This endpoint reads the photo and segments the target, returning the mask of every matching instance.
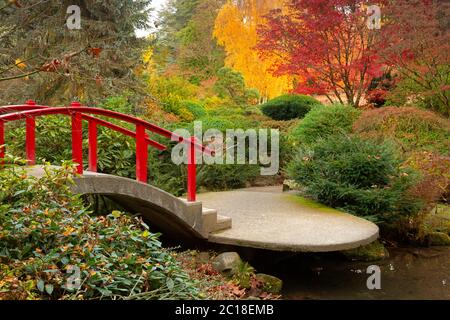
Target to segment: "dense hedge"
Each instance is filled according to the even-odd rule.
[[[327,137],[351,132],[353,123],[360,116],[360,111],[350,106],[338,105],[318,107],[312,109],[293,131],[292,135],[297,142],[303,144],[312,144]]]
[[[324,204],[375,220],[392,222],[401,217],[414,215],[420,210],[421,204],[410,196],[408,192],[409,188],[414,185],[415,180],[412,172],[400,167],[402,161],[396,157],[394,149],[388,144],[378,144],[368,140],[344,135],[338,135],[319,142],[309,148],[302,148],[298,157],[289,165],[289,172],[292,178],[303,187],[306,194]]]
[[[313,108],[317,106],[321,106],[321,103],[317,100],[309,96],[301,95],[296,95],[291,94],[287,95],[284,95],[271,100],[261,106],[262,113],[275,120],[289,120],[297,118],[302,118]]]

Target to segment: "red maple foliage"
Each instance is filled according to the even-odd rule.
[[[367,28],[367,1],[361,0],[290,0],[287,11],[275,10],[267,17],[267,24],[259,28],[259,35],[261,40],[258,47],[263,57],[274,55],[279,56],[281,62],[274,66],[274,74],[279,75],[285,74],[298,75],[299,79],[295,92],[309,94],[323,94],[332,102],[348,103],[358,106],[372,78],[381,75],[382,68],[373,45],[379,30]]]
[[[384,22],[377,45],[377,53],[383,63],[393,69],[403,79],[409,80],[412,90],[404,94],[409,95],[433,96],[439,103],[440,107],[435,109],[445,115],[450,115],[450,92],[449,88],[450,60],[450,25],[449,21],[450,9],[450,2],[446,0],[390,0],[383,8]],[[409,88],[401,88],[405,90]]]
[[[385,104],[388,91],[384,89],[381,89],[377,88],[377,89],[372,90],[367,93],[367,97],[366,97],[368,102],[377,107],[383,106]]]

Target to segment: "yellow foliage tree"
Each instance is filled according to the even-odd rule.
[[[260,58],[255,47],[258,41],[257,26],[264,23],[264,16],[268,14],[270,10],[283,7],[283,0],[243,0],[239,1],[228,1],[220,10],[216,19],[213,35],[217,40],[219,45],[223,46],[227,54],[225,64],[233,69],[242,73],[244,77],[247,87],[256,88],[264,99],[270,99],[292,90],[293,85],[293,78],[289,76],[274,77],[271,72],[271,66],[275,64],[276,60],[264,59]],[[275,56],[271,59],[278,59]]]

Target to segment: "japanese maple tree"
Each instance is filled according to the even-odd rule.
[[[292,75],[299,76],[295,92],[306,94],[321,94],[326,96],[330,102],[348,103],[358,107],[366,90],[372,79],[381,74],[381,66],[378,62],[376,53],[373,46],[379,30],[368,28],[367,23],[367,1],[357,0],[290,0],[287,10],[274,10],[266,17],[268,22],[260,27],[259,32],[261,40],[258,45],[258,49],[263,57],[269,58],[274,55],[279,58],[272,68],[275,75]]]
[[[384,20],[377,48],[379,57],[383,63],[393,70],[398,80],[397,88],[391,93],[389,98],[393,102],[401,105],[408,101],[412,101],[416,105],[421,105],[439,112],[447,116],[450,116],[450,26],[449,22],[450,4],[447,0],[391,0],[383,9]]]

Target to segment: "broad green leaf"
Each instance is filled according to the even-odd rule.
[[[52,284],[46,284],[45,286],[45,290],[50,296],[52,293],[54,288]]]
[[[44,292],[44,288],[45,284],[43,280],[41,279],[39,279],[37,283],[37,287],[39,291]]]

